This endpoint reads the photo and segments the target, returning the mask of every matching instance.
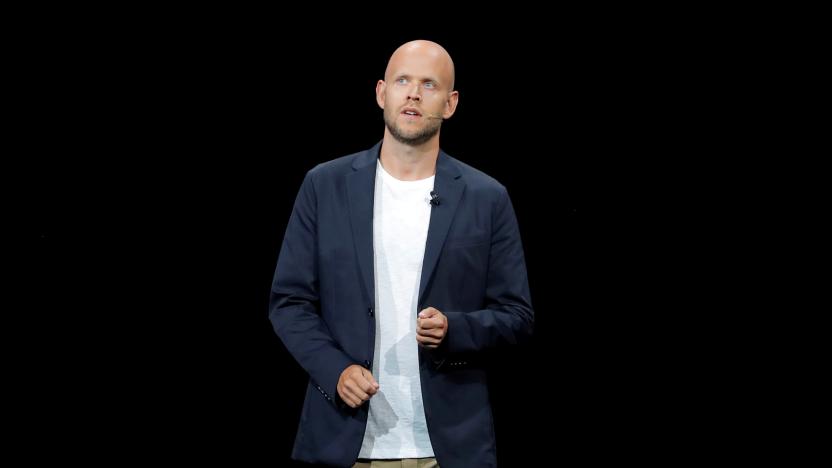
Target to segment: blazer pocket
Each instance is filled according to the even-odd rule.
[[[450,249],[474,246],[486,244],[490,243],[490,237],[486,235],[480,234],[481,235],[449,237],[446,242],[446,247]]]

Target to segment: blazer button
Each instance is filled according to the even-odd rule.
[[[373,317],[374,315],[374,311],[372,307],[369,307],[368,310],[368,316]]]
[[[371,362],[369,360],[365,360],[364,363],[366,368],[369,369],[371,366]]]

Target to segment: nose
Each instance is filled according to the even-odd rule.
[[[420,88],[417,83],[417,85],[412,87],[411,88],[408,93],[408,99],[418,102],[421,100],[420,89]]]

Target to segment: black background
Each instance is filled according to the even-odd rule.
[[[384,124],[373,94],[391,52],[407,39],[424,38],[442,43],[455,59],[460,102],[456,115],[442,126],[442,146],[448,153],[494,176],[509,189],[521,227],[537,321],[533,343],[501,354],[493,366],[492,390],[500,466],[527,466],[542,458],[594,460],[660,458],[664,450],[690,451],[687,435],[707,401],[708,389],[684,376],[694,350],[681,344],[691,337],[693,297],[676,294],[674,261],[697,254],[667,239],[685,226],[672,214],[668,186],[690,182],[694,154],[703,149],[691,103],[703,98],[711,68],[702,68],[695,41],[674,31],[675,26],[597,24],[591,16],[570,27],[568,19],[472,23],[467,31],[450,27],[292,25],[222,17],[216,11],[208,21],[195,17],[137,22],[117,18],[103,24],[36,28],[20,39],[32,48],[20,53],[18,77],[31,97],[14,126],[25,145],[16,161],[24,228],[23,294],[33,313],[22,314],[13,362],[20,414],[18,434],[35,458],[55,455],[82,460],[225,460],[273,466],[292,466],[289,458],[305,389],[305,374],[285,350],[268,322],[268,293],[279,247],[295,195],[305,172],[320,162],[368,148],[381,138]]]

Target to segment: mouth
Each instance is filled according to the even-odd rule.
[[[417,117],[421,117],[423,115],[417,109],[410,107],[406,108],[404,108],[401,113],[403,115],[413,118]]]

